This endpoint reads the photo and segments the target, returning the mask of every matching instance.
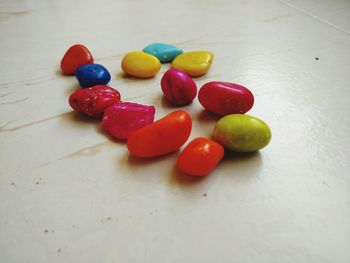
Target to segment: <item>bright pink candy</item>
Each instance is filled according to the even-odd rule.
[[[135,131],[153,122],[155,113],[155,107],[135,103],[125,102],[121,102],[113,105],[107,108],[104,113],[101,124],[104,131],[105,131],[114,137],[118,139],[127,139],[130,134]]]
[[[106,85],[97,85],[92,87],[84,89],[81,89],[73,93],[69,98],[69,103],[72,108],[77,111],[85,114],[91,117],[99,118],[102,117],[104,110],[108,107],[115,103],[120,101],[120,93],[116,90]]]
[[[172,68],[165,72],[161,80],[161,87],[164,95],[167,100],[171,103],[177,106],[187,105],[193,101],[197,94],[197,87],[195,83],[190,76],[183,72],[179,70]]]

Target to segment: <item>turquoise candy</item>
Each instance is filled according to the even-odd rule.
[[[143,51],[156,57],[160,60],[161,64],[162,63],[172,62],[176,56],[183,53],[183,50],[174,46],[168,44],[160,43],[153,43],[144,48]]]

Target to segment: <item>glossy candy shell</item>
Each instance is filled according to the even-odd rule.
[[[172,63],[172,67],[181,70],[185,72],[192,77],[198,77],[203,75],[206,74],[209,69],[214,58],[214,56],[212,52],[206,51],[192,51],[194,52],[190,52],[184,53],[178,56],[174,59]]]
[[[182,106],[191,103],[197,94],[197,87],[195,83],[190,76],[183,72],[179,70],[173,68],[165,72],[161,80],[161,88],[166,99],[172,104],[178,106]]]
[[[103,85],[107,84],[110,80],[111,76],[107,69],[103,66],[99,64],[89,64],[81,66],[76,70],[76,71],[75,75],[79,83],[82,88],[86,88],[91,87],[97,85]]]
[[[119,102],[121,98],[120,93],[116,90],[108,86],[104,85],[98,85],[85,89],[81,89],[73,93],[69,98],[69,103],[72,108],[77,111],[85,114],[91,117],[99,118],[102,116],[105,109],[115,103]]]
[[[172,45],[161,43],[152,43],[143,49],[143,51],[156,57],[160,60],[161,63],[165,63],[173,61],[175,57],[184,52],[183,51],[183,50]]]
[[[200,137],[191,141],[184,149],[180,154],[178,158],[177,165],[180,170],[185,173],[190,175],[197,176],[204,176],[209,174],[218,164],[223,157],[224,153],[224,148],[219,144],[207,138]]]
[[[143,127],[153,122],[155,113],[155,107],[151,106],[134,103],[126,102],[119,102],[121,103],[116,103],[109,107],[105,109],[101,124],[104,131],[105,131],[114,137],[118,139],[127,139],[130,134]]]
[[[190,116],[187,112],[180,110],[173,112],[161,119],[136,131],[129,136],[127,143],[128,150],[134,155],[140,157],[155,157],[170,153],[179,149],[187,140],[190,135],[192,126],[192,121]]]
[[[67,75],[74,75],[77,68],[83,65],[87,64],[91,64],[94,62],[93,57],[88,48],[83,45],[79,44],[78,44],[71,46],[66,52],[61,61],[60,66],[63,73]]]
[[[230,151],[243,152],[253,152],[263,148],[270,142],[271,138],[271,131],[268,125],[263,121],[255,117],[249,115],[237,114],[230,114],[220,119],[217,123],[214,129],[213,135],[213,139],[217,142],[221,144],[226,149]]]
[[[161,63],[160,62],[156,57],[144,52],[134,51],[136,52],[131,52],[127,54],[126,54],[121,63],[122,70],[127,74],[131,76],[142,78],[150,78],[155,76],[159,71],[161,67]]]
[[[209,82],[202,86],[198,94],[199,101],[203,107],[207,110],[211,112],[222,116],[230,114],[245,113],[251,109],[254,103],[254,97],[250,90],[240,85],[232,83],[226,82]]]

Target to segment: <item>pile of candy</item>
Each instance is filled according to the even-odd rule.
[[[75,75],[82,89],[75,92],[69,97],[69,104],[76,111],[95,118],[101,118],[101,124],[104,131],[117,139],[127,139],[127,148],[133,156],[148,158],[164,155],[178,150],[189,138],[192,127],[192,118],[186,111],[177,110],[154,122],[155,107],[147,105],[121,101],[121,95],[117,90],[106,85],[111,80],[111,75],[105,67],[94,63],[93,57],[88,49],[82,45],[74,45],[68,49],[61,61],[62,72],[67,75]],[[196,138],[189,143],[178,156],[177,165],[182,172],[195,176],[206,176],[219,164],[224,155],[224,150],[240,152],[253,152],[265,147],[271,139],[271,132],[269,126],[263,121],[255,117],[243,114],[251,109],[254,103],[254,97],[250,90],[240,85],[227,82],[208,82],[201,87],[198,93],[198,99],[201,105],[208,111],[223,117],[216,123],[212,139],[202,137]],[[126,54],[121,63],[122,70],[129,75],[140,78],[149,78],[155,76],[159,71],[162,63],[172,62],[171,67],[162,77],[160,86],[165,98],[173,105],[180,106],[190,104],[197,95],[197,85],[191,77],[203,76],[209,69],[214,57],[212,53],[207,51],[198,51],[183,53],[182,49],[167,44],[155,43],[144,48],[143,52],[137,51]]]

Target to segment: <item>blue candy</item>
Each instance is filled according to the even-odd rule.
[[[75,74],[77,79],[78,79],[79,83],[82,88],[86,88],[91,87],[97,85],[103,85],[107,84],[110,80],[111,76],[107,69],[103,66],[99,64],[88,64],[81,66],[77,69]]]
[[[183,50],[174,46],[168,44],[158,43],[153,43],[144,48],[143,51],[156,57],[160,60],[161,64],[162,63],[172,62],[176,56],[183,53]]]

